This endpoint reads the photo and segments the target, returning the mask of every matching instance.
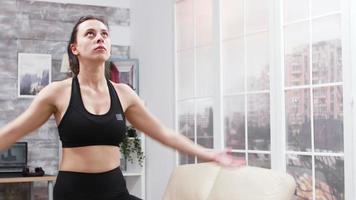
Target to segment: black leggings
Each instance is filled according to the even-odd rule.
[[[100,173],[87,173],[77,172],[63,171],[59,171],[55,185],[53,194],[54,200],[142,200],[138,198],[129,194],[127,189],[125,180],[121,171],[119,167],[112,170],[106,172]]]

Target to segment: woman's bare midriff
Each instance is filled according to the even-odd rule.
[[[114,146],[100,145],[95,146],[91,146],[68,148],[62,148],[62,157],[59,170],[64,171],[82,172],[89,173],[97,173],[109,171],[116,168],[120,165],[120,151],[119,147]]]

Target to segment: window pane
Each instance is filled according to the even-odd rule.
[[[312,68],[313,84],[336,82],[342,81],[342,59],[341,36],[341,20],[339,15],[335,15],[333,16],[324,18],[313,21],[313,33],[312,60],[313,64]]]
[[[196,124],[197,132],[197,143],[207,148],[213,148],[214,146],[213,134],[214,130],[213,123],[214,125],[213,112],[213,101],[210,99],[206,100],[197,100],[196,104],[197,112],[196,120],[197,120]]]
[[[248,118],[248,149],[253,150],[270,150],[270,105],[269,94],[254,94],[252,95],[248,95],[247,120]]]
[[[324,152],[343,152],[343,95],[342,86],[334,86],[330,87],[326,87],[318,88],[313,90],[314,110],[314,127],[315,147],[315,151]]]
[[[222,27],[222,39],[230,38],[242,35],[244,32],[243,27],[244,29],[244,9],[243,0],[222,0],[221,3],[222,7],[221,14],[222,21],[221,19]]]
[[[247,33],[254,32],[262,30],[266,30],[268,28],[269,20],[269,13],[270,1],[268,0],[262,0],[264,1],[258,0],[247,0],[246,3],[246,29]]]
[[[186,155],[180,155],[180,163],[181,165],[188,164],[194,164],[195,162],[195,157],[190,156]]]
[[[284,19],[286,23],[289,23],[296,20],[307,19],[309,15],[309,0],[297,0],[299,1],[293,0],[284,0]]]
[[[194,112],[194,100],[188,100],[190,101],[186,101],[178,102],[178,121],[179,133],[180,133],[194,141],[194,129],[195,125]]]
[[[330,12],[339,11],[340,11],[341,3],[341,1],[339,0],[311,0],[312,4],[312,15],[314,16],[326,14]]]
[[[344,171],[344,159],[339,157],[323,156],[316,156],[315,161],[316,169],[315,167],[316,179],[316,200],[322,200],[326,199],[337,200],[345,200]]]
[[[203,47],[196,49],[197,61],[196,65],[197,69],[196,73],[197,89],[197,96],[200,97],[209,97],[214,95],[215,94],[215,90],[218,78],[217,73],[218,68],[215,63],[216,63],[214,58],[215,58],[213,50],[214,49],[210,46],[206,46],[208,47]]]
[[[254,154],[250,153],[249,155],[248,153],[248,164],[249,166],[253,166],[265,168],[270,169],[271,167],[271,162],[270,155],[268,154]]]
[[[286,137],[287,145],[287,150],[296,151],[311,151],[311,126],[310,121],[311,123],[310,116],[311,112],[310,107],[311,104],[310,91],[309,89],[299,89],[297,90],[290,90],[286,91],[285,95],[286,127],[286,131],[287,139]]]
[[[194,131],[195,127],[194,110],[194,100],[192,100],[188,101],[178,102],[178,123],[179,133],[180,133],[187,137],[194,142],[195,140]],[[181,154],[180,157],[180,163],[183,164],[195,163],[195,158],[193,157]]]
[[[223,80],[224,94],[228,94],[242,92],[244,91],[244,52],[243,37],[238,39],[225,41],[226,42],[222,42],[222,60],[223,76]]]
[[[184,51],[181,51],[177,53],[177,79],[178,85],[177,90],[178,88],[177,95],[178,99],[182,99],[192,97],[194,97],[194,51],[192,50],[188,50]]]
[[[245,100],[244,95],[240,95],[238,96],[228,97],[224,97],[224,119],[225,139],[225,143],[226,147],[230,147],[234,149],[238,149],[243,150],[246,148],[245,145]]]
[[[309,29],[309,25],[307,22],[299,23],[286,26],[285,31],[285,46],[284,51],[285,59],[285,85],[288,86],[307,85],[310,81],[310,65],[309,40],[309,36],[310,32]]]
[[[195,47],[194,46],[194,28],[193,7],[193,0],[183,0],[176,3],[176,32],[177,48],[178,50]]]
[[[269,89],[269,39],[268,32],[263,32],[265,33],[261,33],[246,37],[246,44],[247,64],[246,68],[247,78],[247,90],[260,90]]]
[[[194,8],[195,12],[196,20],[195,27],[196,25],[196,42],[198,46],[210,44],[212,43],[213,27],[212,25],[213,21],[212,19],[213,15],[212,4],[212,0],[194,0],[195,4]]]
[[[289,155],[287,155],[287,172],[292,175],[295,179],[297,184],[296,199],[297,200],[312,200],[313,198],[313,186],[312,165],[312,160],[311,156]]]

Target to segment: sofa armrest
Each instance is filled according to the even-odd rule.
[[[216,178],[220,170],[220,167],[214,164],[208,163],[204,163],[200,164],[191,164],[178,166],[173,172],[171,176],[163,198],[163,200],[206,200],[214,184]]]
[[[225,168],[221,170],[209,195],[208,200],[224,200],[226,199],[235,200],[290,200],[295,192],[296,184],[293,177],[288,174],[267,169],[255,167],[244,167],[237,169],[227,169]]]

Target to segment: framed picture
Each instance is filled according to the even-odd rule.
[[[139,66],[138,59],[123,59],[113,58],[113,56],[110,60],[110,79],[115,82],[120,83],[125,83],[130,86],[133,90],[135,90],[137,94],[139,93],[139,89],[138,72],[139,72],[138,68]]]
[[[20,97],[29,98],[33,97],[37,94],[46,86],[51,82],[51,54],[39,54],[19,53],[18,56],[18,96]]]

